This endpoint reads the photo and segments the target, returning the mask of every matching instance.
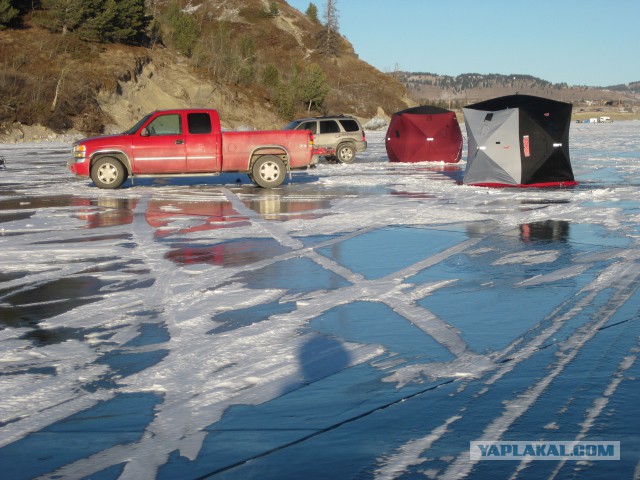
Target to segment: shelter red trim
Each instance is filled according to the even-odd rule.
[[[561,181],[557,182],[547,182],[528,184],[515,184],[493,183],[478,183],[468,184],[472,186],[495,188],[562,188],[573,187],[579,185],[577,181]]]

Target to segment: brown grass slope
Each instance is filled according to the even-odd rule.
[[[198,48],[187,57],[168,46],[168,40],[142,46],[92,43],[80,40],[72,34],[53,33],[38,26],[37,11],[25,16],[21,27],[0,31],[0,135],[6,134],[17,125],[41,125],[59,133],[73,129],[88,134],[123,129],[131,125],[146,112],[156,109],[179,107],[214,107],[219,109],[226,127],[276,128],[282,126],[292,116],[344,113],[367,119],[375,116],[379,108],[391,112],[407,107],[406,90],[401,83],[360,60],[347,40],[339,36],[334,53],[324,53],[320,39],[323,28],[282,0],[277,0],[278,15],[264,15],[271,2],[264,0],[223,0],[203,3],[191,12],[200,27]],[[314,63],[324,71],[329,90],[321,105],[296,104],[285,116],[277,109],[278,89],[266,87],[261,80],[266,69],[276,67],[284,84]],[[249,78],[240,79],[231,76],[231,65],[238,65],[238,44],[241,40],[252,46]],[[169,2],[157,1],[155,13],[159,19]],[[163,31],[165,39],[170,35],[165,24]],[[221,49],[221,41],[229,42]]]

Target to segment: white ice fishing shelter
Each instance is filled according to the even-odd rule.
[[[512,95],[493,99],[467,106],[463,110],[468,138],[468,157],[463,184],[496,187],[510,186],[515,187],[551,187],[576,185],[569,158],[569,132],[572,106],[570,104],[528,95]]]

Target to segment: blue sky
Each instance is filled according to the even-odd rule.
[[[430,72],[453,76],[463,73],[529,74],[555,83],[565,82],[571,85],[605,86],[640,81],[640,0],[437,0],[336,0],[341,33],[349,39],[360,58],[383,71],[401,70]],[[287,0],[290,5],[305,13],[311,0]],[[327,0],[313,0],[321,13]]]

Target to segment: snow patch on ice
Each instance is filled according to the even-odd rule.
[[[544,263],[552,263],[558,259],[560,255],[560,251],[543,251],[530,250],[506,255],[492,263],[492,265],[511,265],[515,264],[528,265],[534,265]]]
[[[421,464],[425,460],[422,456],[436,441],[446,434],[451,424],[462,418],[462,416],[456,415],[447,419],[444,423],[424,437],[409,442],[403,445],[393,454],[383,459],[379,459],[379,463],[385,464],[375,470],[375,480],[391,480],[400,477],[403,473],[407,472],[408,467]]]
[[[588,265],[582,264],[584,265],[575,265],[562,269],[557,270],[547,274],[541,274],[522,281],[516,284],[516,286],[524,287],[528,286],[541,285],[541,284],[554,282],[565,279],[574,277],[579,275],[591,267]]]

